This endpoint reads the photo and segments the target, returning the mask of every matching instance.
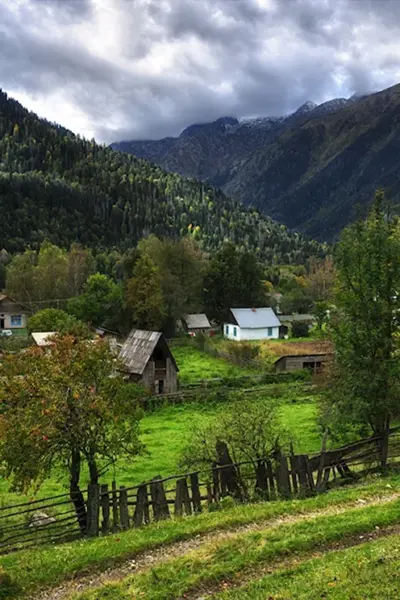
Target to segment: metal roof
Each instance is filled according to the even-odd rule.
[[[232,308],[231,312],[239,327],[243,328],[256,329],[272,327],[279,327],[281,323],[271,307],[265,307],[263,308]]]
[[[128,372],[133,374],[142,375],[146,366],[159,342],[162,341],[177,370],[178,370],[175,360],[168,347],[166,340],[161,332],[133,329],[123,345],[119,354],[119,357]]]
[[[32,336],[34,340],[37,345],[42,347],[44,346],[48,346],[53,344],[53,342],[48,339],[57,334],[57,332],[32,332]]]
[[[186,324],[189,329],[195,329],[210,328],[211,326],[206,314],[201,313],[199,314],[189,314],[184,317]]]

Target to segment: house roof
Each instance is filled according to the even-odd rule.
[[[231,312],[239,327],[246,328],[255,329],[271,327],[279,327],[281,323],[271,307],[265,307],[263,308],[232,308]]]
[[[334,355],[333,353],[327,352],[316,352],[318,353],[298,354],[286,354],[281,356],[274,361],[274,365],[275,364],[284,359],[291,358],[312,359],[317,358],[326,357],[326,359],[333,359]]]
[[[173,362],[177,370],[178,370],[175,360],[169,349],[162,332],[149,331],[133,329],[123,345],[119,354],[119,358],[124,364],[127,371],[133,374],[142,375],[147,364],[150,359],[153,352],[160,341],[164,343]]]
[[[189,329],[193,329],[210,328],[211,326],[206,314],[202,313],[197,314],[189,314],[184,317],[184,321]]]
[[[0,293],[0,302],[7,298],[8,297],[4,294]]]
[[[48,339],[49,338],[57,334],[57,332],[32,332],[32,336],[34,340],[37,345],[42,347],[51,345],[53,342]]]
[[[280,315],[279,318],[281,322],[292,322],[297,321],[308,322],[312,322],[316,320],[314,316],[310,314],[291,314],[289,315]]]

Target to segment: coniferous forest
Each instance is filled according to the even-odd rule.
[[[36,250],[44,239],[65,248],[75,241],[99,251],[114,248],[125,251],[151,233],[161,237],[173,237],[192,236],[207,251],[215,250],[225,241],[230,240],[239,248],[253,251],[264,261],[291,264],[304,264],[310,256],[322,254],[324,249],[321,245],[285,228],[254,209],[247,209],[221,192],[192,179],[169,173],[148,162],[84,139],[58,125],[39,118],[0,90],[0,246],[11,253],[20,252],[29,245]]]

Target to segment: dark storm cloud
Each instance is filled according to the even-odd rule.
[[[400,81],[400,0],[0,0],[0,79],[2,87],[41,114],[88,135],[95,134],[100,141],[133,138],[154,138],[176,134],[190,123],[210,120],[223,116],[279,115],[294,109],[308,99],[322,102],[332,97],[377,90]]]

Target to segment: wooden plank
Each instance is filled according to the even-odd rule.
[[[202,512],[201,498],[198,473],[192,473],[190,476],[190,485],[192,494],[192,498],[193,510],[196,514]]]
[[[127,491],[125,486],[120,486],[119,497],[119,503],[120,521],[122,530],[128,530],[130,525],[129,521],[128,500],[127,495]]]
[[[292,483],[293,493],[297,494],[298,492],[297,463],[296,456],[292,453],[289,458],[290,462],[290,467]]]
[[[256,468],[256,480],[255,489],[256,493],[260,494],[264,499],[269,499],[268,490],[268,482],[266,466],[264,460],[258,460]]]
[[[137,493],[137,497],[136,506],[133,519],[134,525],[135,527],[139,527],[150,522],[149,514],[148,499],[147,487],[145,483],[139,486]]]
[[[115,480],[113,480],[112,483],[112,508],[113,520],[113,524],[112,528],[113,532],[117,532],[120,528],[119,518],[118,507],[117,488]]]
[[[110,527],[110,498],[108,490],[108,484],[102,484],[100,490],[100,503],[102,516],[102,520],[101,529],[103,534],[105,535],[109,533]]]
[[[150,487],[150,491],[152,502],[154,520],[158,521],[159,520],[166,519],[170,518],[170,514],[168,504],[165,493],[164,487],[161,476],[157,476],[151,480]]]
[[[271,461],[267,459],[266,464],[267,477],[269,489],[269,496],[271,500],[275,500],[276,498],[276,491],[275,486],[274,475]]]
[[[299,482],[299,494],[300,498],[306,498],[308,490],[307,473],[307,468],[305,460],[305,455],[296,455],[297,470],[297,474]]]
[[[100,495],[100,486],[97,484],[88,484],[87,511],[87,529],[86,533],[88,537],[97,537],[99,532],[99,517]]]
[[[326,429],[324,433],[322,442],[321,446],[320,461],[318,468],[317,478],[316,482],[316,486],[317,490],[321,487],[322,479],[324,474],[325,458],[327,442],[329,434],[328,430]],[[311,464],[310,467],[311,469]]]
[[[289,473],[287,459],[285,456],[280,453],[277,456],[276,474],[278,493],[284,498],[291,498],[291,491]]]

